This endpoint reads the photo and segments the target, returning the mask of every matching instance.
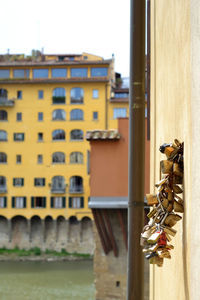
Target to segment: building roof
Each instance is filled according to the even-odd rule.
[[[120,139],[120,135],[118,131],[113,129],[114,130],[99,130],[87,131],[86,135],[86,139],[89,140],[113,140]]]

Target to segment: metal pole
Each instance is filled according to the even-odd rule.
[[[128,215],[128,268],[127,291],[127,300],[144,300],[144,260],[141,247],[140,246],[140,234],[142,230],[143,224],[144,196],[144,167],[145,115],[145,0],[131,0],[130,42],[130,100],[129,137],[129,192]]]

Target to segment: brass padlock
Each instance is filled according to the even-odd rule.
[[[163,206],[166,210],[169,204],[169,200],[165,198],[164,197],[161,201],[162,206]]]
[[[172,145],[173,144],[169,144],[163,143],[165,144],[161,145],[159,149],[161,153],[163,153],[168,157],[166,158],[170,158],[172,155],[176,150]]]
[[[179,194],[183,192],[183,191],[178,185],[174,184],[173,185],[173,191],[177,194]]]
[[[155,208],[153,208],[147,215],[148,218],[152,218],[157,212],[157,209]]]
[[[173,204],[174,203],[170,202],[167,208],[167,210],[169,213],[172,212],[173,208]]]
[[[166,233],[172,236],[175,236],[177,232],[176,230],[170,227],[166,226],[164,226],[163,229],[165,232]]]
[[[156,195],[148,194],[146,194],[147,203],[149,206],[156,205],[158,204],[158,200]]]
[[[174,174],[173,175],[173,184],[183,184],[183,177],[178,176]]]
[[[183,170],[181,169],[179,164],[178,163],[174,163],[173,166],[173,172],[176,176],[183,177]]]
[[[180,203],[178,203],[175,199],[174,204],[174,211],[177,212],[183,213],[184,212],[184,208],[182,204]]]
[[[156,232],[151,235],[147,241],[149,244],[155,244],[159,239],[162,233],[160,230],[157,230]]]
[[[162,160],[160,163],[161,172],[164,174],[168,174],[172,173],[173,169],[173,161],[166,160]]]

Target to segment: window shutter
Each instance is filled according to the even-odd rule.
[[[45,186],[45,178],[43,178],[43,186]]]
[[[69,208],[73,207],[72,206],[72,197],[69,197]]]
[[[31,207],[34,208],[34,197],[31,197]]]
[[[13,186],[15,186],[15,178],[13,178]]]
[[[43,207],[46,208],[46,197],[43,197]]]
[[[24,178],[22,178],[22,186],[24,186]]]
[[[16,207],[15,206],[15,197],[12,197],[12,208]]]
[[[24,197],[23,202],[24,206],[23,204],[24,208],[26,208],[26,197]]]
[[[54,208],[54,197],[51,197],[51,208]]]
[[[7,207],[7,197],[4,197],[4,207]]]
[[[80,207],[83,208],[84,208],[84,197],[81,197],[81,202]]]
[[[66,206],[66,197],[63,197],[62,200],[62,207],[65,208]]]

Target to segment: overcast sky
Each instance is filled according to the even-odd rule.
[[[115,57],[115,71],[121,73],[123,77],[129,76],[129,46],[130,0],[103,0],[99,1],[95,0],[36,0],[32,1],[28,0],[12,0],[8,1],[4,1],[1,7],[0,30],[1,34],[0,53],[5,54],[9,48],[10,53],[21,53],[30,54],[32,49],[44,49],[44,53],[79,53],[86,52],[99,55],[105,58],[111,58],[113,53]]]

